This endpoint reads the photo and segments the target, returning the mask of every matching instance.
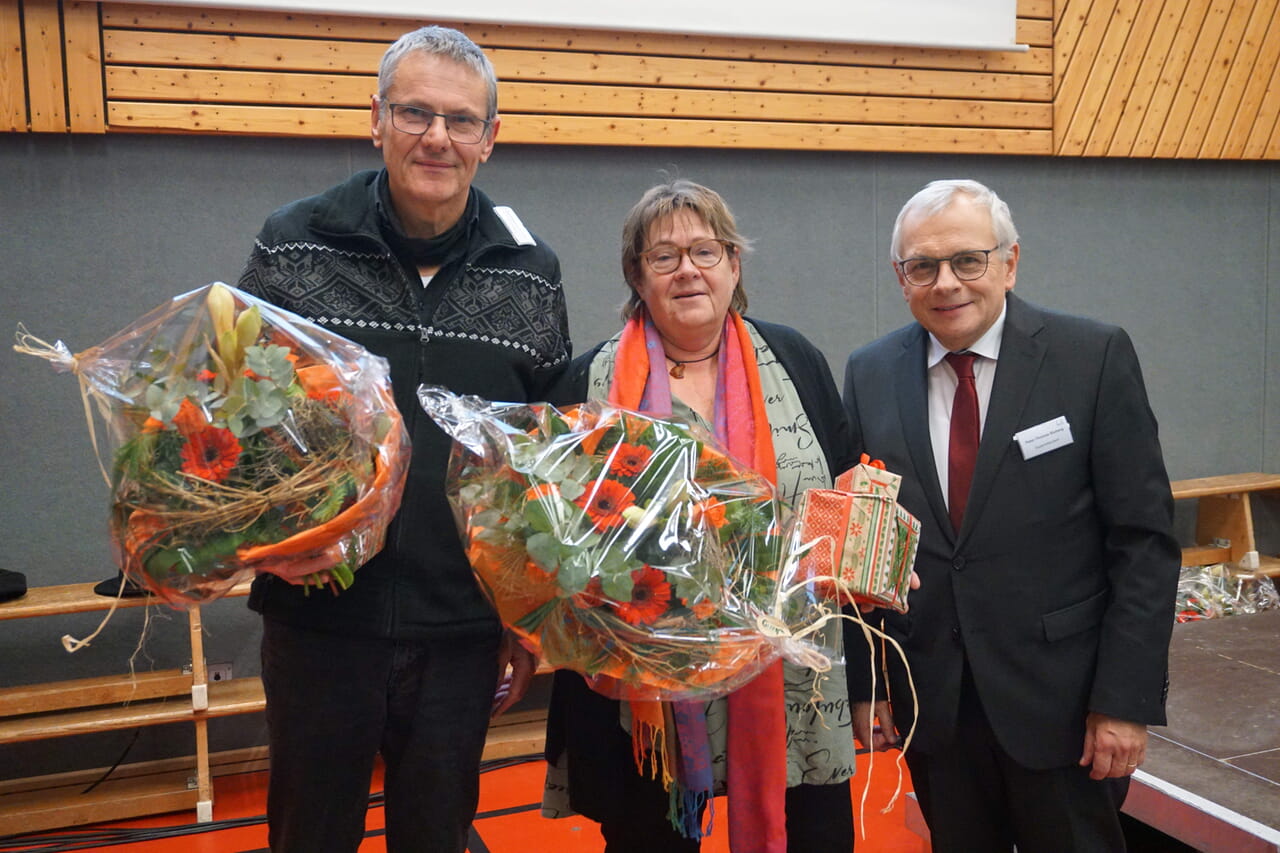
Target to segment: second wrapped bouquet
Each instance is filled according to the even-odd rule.
[[[713,438],[695,428],[594,402],[560,410],[553,406],[494,403],[426,386],[419,393],[425,409],[457,441],[451,464],[449,494],[473,569],[506,624],[551,666],[581,671],[598,692],[626,700],[688,699],[722,695],[748,682],[781,654],[824,668],[831,664],[820,651],[795,638],[831,611],[803,584],[792,588],[783,568],[790,511],[766,479],[720,451]]]

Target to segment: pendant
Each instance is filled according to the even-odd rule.
[[[685,372],[685,365],[677,362],[670,368],[669,373],[670,377],[677,379],[683,379]]]

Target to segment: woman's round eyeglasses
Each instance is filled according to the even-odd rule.
[[[664,274],[674,272],[680,265],[682,257],[687,254],[692,264],[701,269],[707,269],[716,266],[724,257],[725,249],[733,245],[727,241],[716,239],[706,239],[695,242],[685,249],[671,244],[660,244],[640,253],[655,273]]]

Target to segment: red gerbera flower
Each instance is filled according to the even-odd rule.
[[[626,486],[614,480],[604,480],[577,498],[574,502],[588,513],[596,527],[601,529],[615,527],[625,522],[621,511],[635,504],[635,496]]]
[[[190,475],[213,482],[222,482],[235,466],[242,449],[235,435],[230,430],[209,426],[187,435],[187,440],[180,452],[183,463],[180,470]]]
[[[672,597],[672,588],[661,571],[647,565],[631,573],[634,583],[630,602],[620,603],[617,608],[618,616],[631,625],[652,624],[666,612]]]
[[[641,445],[635,445],[627,443],[620,443],[614,450],[609,473],[618,476],[634,477],[641,472],[651,457],[653,452],[651,448]]]

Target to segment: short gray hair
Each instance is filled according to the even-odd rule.
[[[386,97],[401,59],[411,51],[419,51],[428,55],[444,57],[469,68],[479,75],[485,83],[487,91],[486,119],[492,120],[497,114],[498,99],[496,74],[492,64],[481,48],[459,30],[433,25],[423,27],[403,35],[387,49],[381,60],[378,78],[378,96],[381,110],[385,110]]]
[[[900,211],[894,224],[891,241],[891,261],[902,261],[902,225],[909,216],[919,215],[929,217],[939,214],[950,206],[957,195],[966,195],[977,205],[986,209],[989,213],[995,238],[1006,259],[1011,247],[1018,242],[1019,237],[1007,205],[994,191],[974,180],[958,179],[954,180],[938,180],[931,182],[909,199]]]

